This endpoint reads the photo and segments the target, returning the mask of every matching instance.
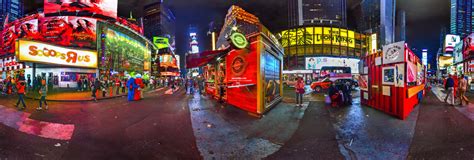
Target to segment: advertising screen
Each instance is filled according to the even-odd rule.
[[[71,44],[72,46],[83,47],[93,48],[96,44],[96,19],[90,18],[79,17],[75,17],[69,16],[68,19],[69,24],[72,28],[72,40]]]
[[[17,58],[18,56],[19,61],[26,62],[30,62],[50,64],[54,64],[68,66],[78,67],[93,68],[97,68],[97,59],[98,59],[96,51],[82,50],[71,49],[62,47],[55,46],[39,42],[32,41],[26,40],[19,40],[18,43],[19,48]]]
[[[445,69],[449,66],[453,64],[453,57],[441,56],[439,56],[439,59],[438,64],[440,69]]]
[[[72,39],[71,35],[73,30],[71,25],[69,25],[67,16],[60,16],[56,17],[47,17],[40,19],[40,27],[39,29],[42,35],[42,40],[46,42],[52,42],[56,44],[67,46],[69,46]]]
[[[2,53],[0,53],[0,54],[7,53],[14,53],[15,51],[15,41],[17,37],[15,30],[15,26],[10,26],[2,31],[2,40],[1,38],[2,46]]]
[[[168,48],[169,46],[169,39],[165,37],[153,37],[153,42],[158,48],[159,49]]]
[[[18,22],[15,26],[16,30],[17,37],[20,38],[24,39],[37,40],[41,39],[41,36],[38,29],[39,24],[38,19],[40,17],[39,14],[35,14],[35,15],[28,16],[21,19]]]
[[[464,42],[463,47],[463,52],[465,57],[469,56],[471,55],[469,55],[471,51],[474,51],[474,33],[471,33],[470,35],[465,38],[463,44]]]
[[[304,67],[308,70],[319,70],[324,66],[343,67],[350,67],[351,69],[351,73],[359,73],[359,64],[360,60],[359,59],[345,58],[325,57],[306,57],[306,67]]]
[[[276,57],[268,53],[267,52],[264,56],[264,62],[265,64],[264,68],[265,80],[264,86],[265,92],[265,105],[263,106],[267,107],[277,98],[281,96],[280,93],[280,87],[281,81],[280,77],[281,63]]]
[[[346,47],[347,46],[353,48],[355,47],[355,32],[350,30],[337,28],[324,27],[305,27],[307,28],[302,28],[287,30],[281,32],[282,37],[281,40],[283,47],[312,44],[316,45],[319,44],[342,46]]]
[[[445,50],[446,52],[450,52],[454,51],[454,48],[456,44],[461,42],[460,36],[456,35],[452,35],[448,34],[447,36],[446,34],[445,41]]]
[[[106,34],[105,43],[105,53],[103,59],[113,62],[111,64],[119,67],[113,67],[126,71],[142,71],[150,69],[151,61],[151,52],[149,48],[142,43],[127,35],[123,33],[114,30],[108,27],[105,33]]]
[[[62,15],[93,15],[96,17],[104,16],[113,18],[117,17],[118,0],[44,0],[44,14],[52,14],[59,13]]]

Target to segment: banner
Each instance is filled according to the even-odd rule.
[[[403,41],[399,42],[398,42],[387,45],[383,47],[383,64],[389,64],[403,62],[405,57],[405,42]]]
[[[404,87],[405,81],[405,64],[396,64],[395,66],[396,70],[396,74],[395,87]]]
[[[71,45],[74,47],[79,47],[94,48],[96,45],[96,21],[98,20],[91,18],[77,17],[70,16],[68,19],[69,25],[72,26]]]
[[[54,64],[68,66],[90,68],[97,68],[97,63],[98,57],[96,51],[82,50],[71,49],[62,47],[55,46],[43,43],[26,40],[19,40],[18,43],[19,48],[18,55],[18,60],[22,62],[29,62],[50,64]]]
[[[45,17],[40,19],[40,27],[39,29],[41,33],[42,37],[42,41],[46,42],[50,42],[61,45],[66,46],[70,46],[71,44],[72,37],[71,37],[73,30],[72,26],[68,24],[68,17],[66,16],[59,16],[57,17]]]
[[[359,64],[360,60],[359,59],[349,58],[344,58],[326,57],[306,57],[306,65],[305,69],[310,70],[320,70],[323,66],[342,67],[350,67],[351,69],[351,73],[359,73]]]
[[[107,17],[116,18],[117,14],[118,0],[77,0],[73,1],[69,0],[44,0],[44,13],[47,14],[55,14],[55,13],[63,15],[83,15],[88,16],[103,17],[103,16]]]

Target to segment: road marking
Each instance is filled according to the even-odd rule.
[[[75,129],[75,126],[71,124],[65,124],[53,123],[35,120],[28,118],[30,115],[29,113],[21,112],[14,109],[10,108],[0,105],[0,123],[24,133],[41,137],[46,138],[60,140],[70,140],[72,136]]]

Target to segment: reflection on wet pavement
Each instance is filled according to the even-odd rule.
[[[377,110],[365,106],[361,106],[359,97],[359,93],[354,93],[353,105],[329,109],[333,125],[337,133],[336,137],[339,143],[341,153],[348,159],[405,159],[409,151],[409,149],[415,129],[418,112],[419,112],[417,107],[405,121],[401,120]]]
[[[261,159],[279,150],[282,145],[290,138],[299,126],[299,122],[302,118],[305,110],[308,104],[306,102],[306,107],[299,108],[292,105],[281,103],[270,111],[263,117],[259,119],[250,116],[246,113],[236,108],[219,104],[207,97],[195,94],[193,98],[188,102],[191,112],[192,125],[196,139],[196,143],[201,154],[206,159]]]

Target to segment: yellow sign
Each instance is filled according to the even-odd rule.
[[[318,45],[320,44],[340,46],[347,46],[353,48],[355,47],[355,32],[350,30],[337,28],[325,27],[307,27],[305,28],[299,28],[287,30],[281,32],[282,37],[281,40],[283,47],[293,46],[298,45]]]
[[[79,67],[90,68],[97,68],[98,60],[98,55],[96,51],[82,50],[71,49],[47,44],[39,42],[24,40],[18,40],[18,51],[17,56],[20,61],[25,62],[29,62],[51,64],[55,64],[59,65]]]
[[[439,56],[439,68],[441,69],[445,69],[449,66],[453,64],[453,57],[445,56]]]
[[[368,52],[368,54],[372,54],[377,53],[377,34],[372,34],[370,37],[369,45],[369,49],[370,49]]]

